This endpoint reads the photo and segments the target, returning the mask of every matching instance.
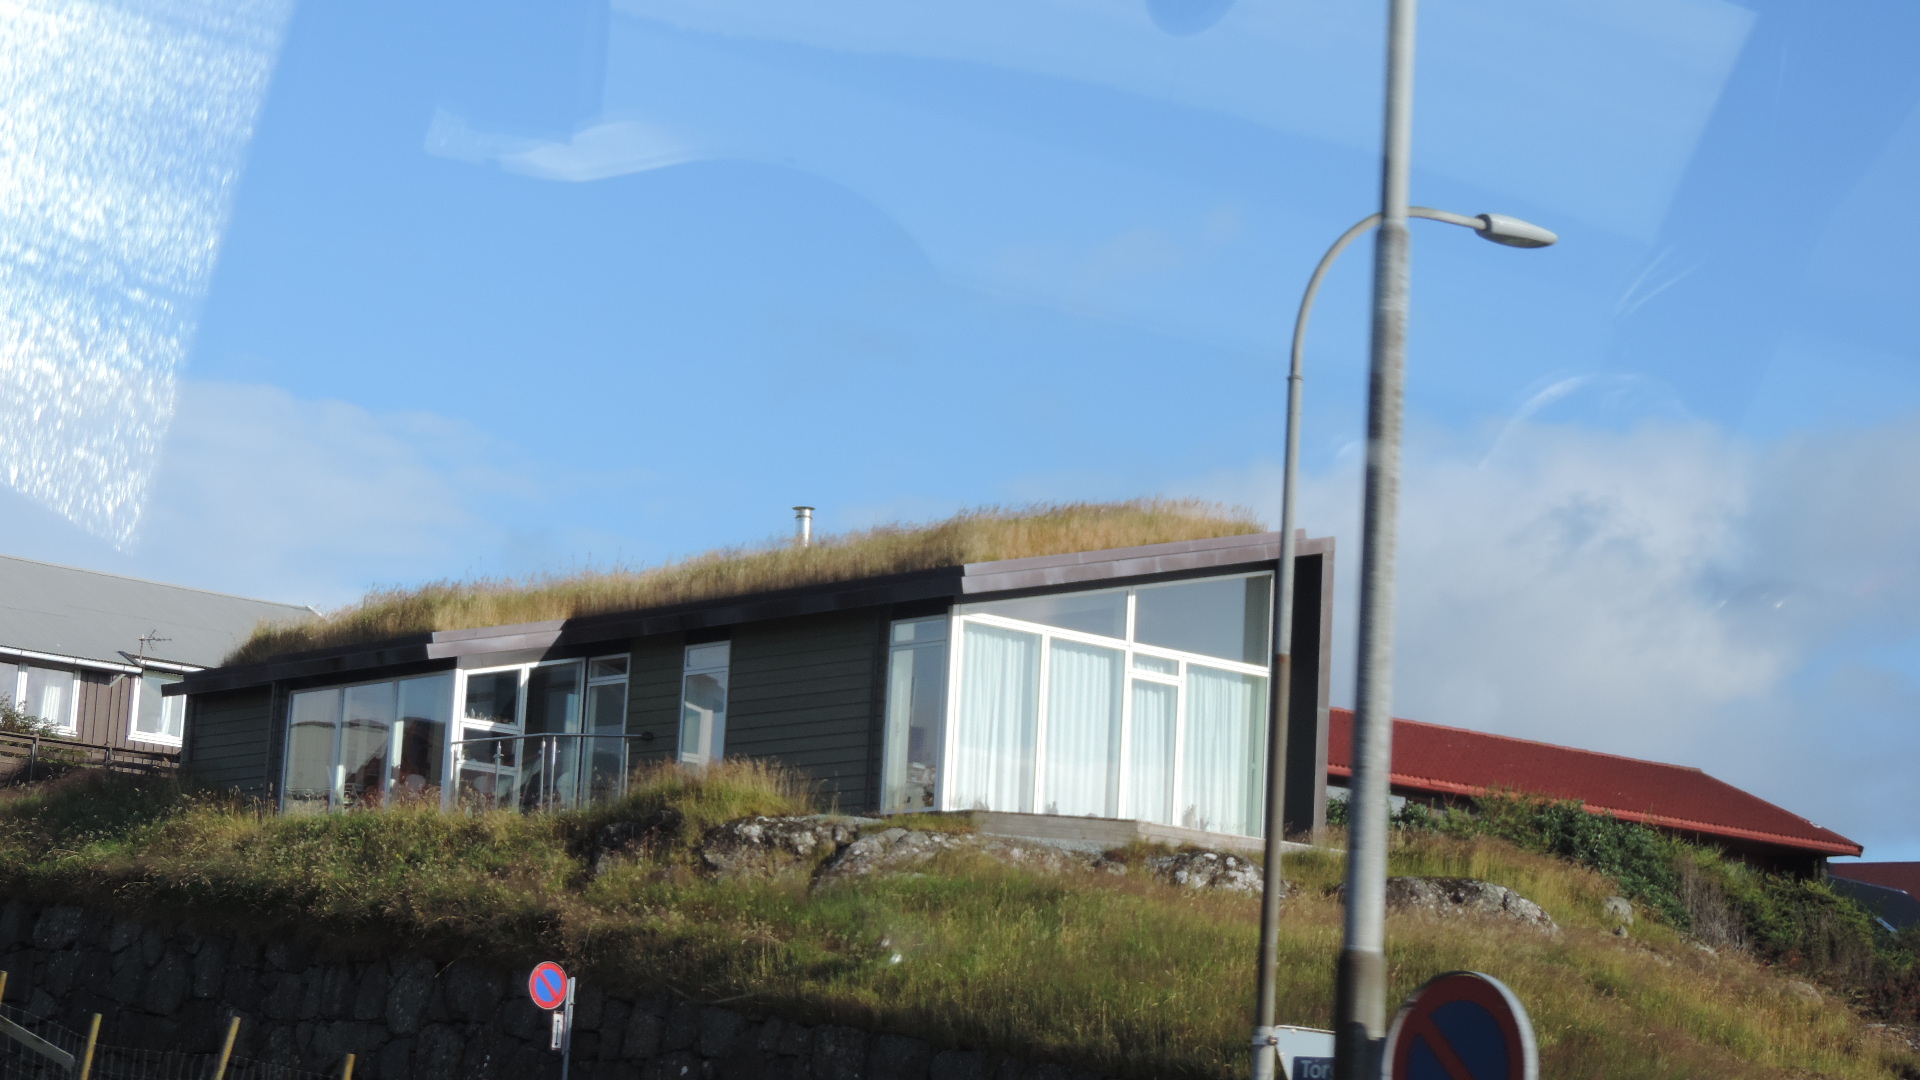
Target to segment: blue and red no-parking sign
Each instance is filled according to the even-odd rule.
[[[1386,1075],[1393,1080],[1538,1080],[1538,1054],[1531,1026],[1524,1007],[1506,986],[1492,976],[1460,970],[1435,977],[1409,997],[1390,1026],[1385,1046]]]
[[[529,979],[529,994],[535,1004],[542,1009],[553,1010],[561,1008],[565,1003],[567,995],[568,979],[564,970],[555,962],[543,962],[534,968]]]

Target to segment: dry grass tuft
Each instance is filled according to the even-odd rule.
[[[1141,499],[1123,502],[1046,504],[1014,509],[983,507],[928,526],[891,525],[819,538],[808,548],[772,544],[715,551],[650,569],[594,571],[565,576],[442,582],[372,592],[357,604],[307,623],[264,625],[224,660],[228,665],[255,662],[286,653],[391,639],[424,632],[506,625],[626,611],[979,562],[1248,534],[1263,528],[1252,512],[1193,500]]]

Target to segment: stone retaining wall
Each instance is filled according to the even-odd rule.
[[[102,1043],[203,1053],[215,1052],[229,1015],[242,1015],[239,1056],[321,1072],[337,1072],[346,1053],[356,1054],[355,1076],[361,1080],[550,1080],[559,1074],[559,1055],[548,1050],[548,1017],[527,999],[523,978],[466,959],[441,964],[416,955],[379,960],[327,960],[285,940],[260,944],[235,934],[98,915],[81,908],[14,901],[0,907],[0,970],[9,971],[5,1003],[82,1031],[92,1013],[103,1014]],[[1091,1074],[968,1051],[938,1049],[921,1040],[836,1026],[808,1026],[660,994],[632,1000],[607,996],[587,982],[578,996],[571,1079],[602,1080],[1093,1080]]]

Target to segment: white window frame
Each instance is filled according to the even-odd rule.
[[[386,683],[395,685],[396,717],[390,729],[386,775],[382,782],[382,806],[387,805],[401,751],[403,728],[398,712],[398,685],[408,681],[450,674],[458,676],[458,671],[430,671],[407,675],[398,675],[303,687],[286,694],[282,725],[283,731],[281,773],[278,785],[279,809],[285,813],[287,776],[292,764],[290,749],[293,720],[293,699],[298,694],[315,691],[340,690],[340,705],[333,721],[333,759],[328,796],[327,813],[343,809],[344,765],[340,759],[345,727],[344,714],[346,690],[356,687]],[[448,750],[443,751],[442,806],[447,804],[446,790],[452,786],[446,779],[456,721],[449,723]],[[464,691],[464,681],[456,676],[450,694],[453,705],[459,707]]]
[[[79,669],[63,665],[37,664],[23,659],[17,662],[15,683],[11,697],[16,707],[43,720],[53,723],[56,734],[71,736],[78,735],[77,709],[80,693],[81,681]],[[26,700],[29,672],[31,667],[39,667],[44,670],[65,672],[73,676],[72,691],[64,708],[66,716],[60,719],[41,717],[27,709]]]
[[[1116,820],[1132,820],[1128,783],[1133,723],[1132,680],[1139,679],[1177,688],[1173,770],[1173,806],[1180,807],[1185,799],[1185,756],[1188,720],[1187,668],[1193,665],[1271,679],[1271,666],[1135,643],[1137,595],[1141,589],[1203,581],[1246,579],[1271,575],[1273,571],[1262,570],[1099,589],[1063,591],[1069,593],[1126,592],[1125,640],[978,611],[963,610],[995,602],[987,599],[955,607],[949,618],[948,686],[943,727],[944,762],[953,762],[958,751],[955,719],[958,715],[965,647],[964,625],[969,622],[1041,636],[1041,660],[1032,775],[1033,813],[1045,812],[1046,742],[1049,706],[1047,694],[1054,638],[1121,651],[1124,655],[1118,794],[1116,805]],[[1177,662],[1173,674],[1139,670],[1133,665],[1136,654]],[[943,811],[972,809],[951,805],[946,782],[949,770],[944,768],[936,782],[936,806]]]
[[[149,672],[143,671],[132,677],[132,682],[127,729],[129,742],[177,748],[183,746],[185,726],[186,697],[182,694],[171,697],[162,696],[162,733],[143,732],[138,729],[140,706]],[[165,734],[165,715],[170,708],[178,711],[182,735],[176,737]],[[177,681],[182,677],[179,673],[155,669],[151,674],[170,675]]]
[[[565,725],[566,730],[578,731],[583,729],[586,691],[589,687],[619,682],[627,684],[630,706],[633,663],[631,651],[456,670],[451,724],[441,774],[448,779],[442,782],[442,807],[452,809],[458,786],[458,743],[464,739],[467,726],[484,727],[497,736],[524,735],[531,673],[537,668],[579,664],[581,672],[581,696]],[[504,672],[518,672],[513,723],[503,724],[466,718],[465,714],[468,680],[476,676],[500,674]],[[593,662],[614,659],[624,660],[627,668],[620,676],[591,676]]]
[[[943,811],[946,805],[946,789],[951,747],[948,718],[952,715],[957,692],[953,684],[954,673],[957,669],[952,666],[955,643],[953,636],[958,624],[950,613],[946,615],[918,616],[889,620],[888,625],[885,687],[890,695],[892,666],[896,653],[906,651],[931,651],[938,647],[947,651],[947,667],[939,720],[942,749],[940,764],[935,773],[933,806],[893,810],[886,813],[931,813]],[[907,624],[936,623],[944,624],[946,637],[938,641],[897,643],[893,639],[896,627]],[[882,717],[882,740],[893,737],[887,716],[892,702],[883,696],[880,706]],[[881,796],[882,806],[886,797],[886,762],[890,748],[882,742]]]
[[[677,763],[703,766],[725,758],[725,732],[732,709],[731,681],[730,677],[732,658],[731,639],[684,645],[679,710],[676,719],[676,748],[675,759]],[[724,702],[718,735],[718,752],[704,755],[700,761],[689,761],[687,746],[681,745],[680,732],[684,729],[688,679],[697,675],[711,675],[720,674]],[[698,667],[693,666],[693,650],[708,649],[717,645],[725,647],[725,662],[718,664],[704,664]],[[705,734],[706,749],[712,749],[715,742],[715,732],[708,730]]]

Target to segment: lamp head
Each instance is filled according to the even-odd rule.
[[[1501,214],[1487,213],[1476,216],[1480,223],[1475,230],[1482,238],[1503,245],[1524,248],[1537,248],[1549,246],[1557,242],[1558,236],[1554,232],[1517,218]]]

